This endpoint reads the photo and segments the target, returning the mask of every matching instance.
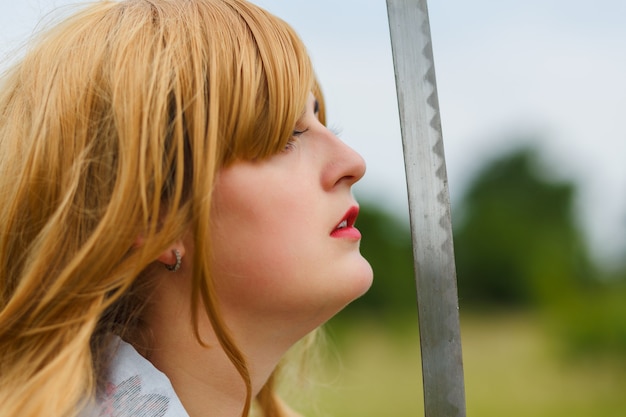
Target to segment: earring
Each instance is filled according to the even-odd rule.
[[[165,264],[165,266],[169,271],[174,272],[178,271],[180,269],[182,262],[182,258],[180,253],[177,249],[173,249],[172,251],[176,259],[176,264],[172,265]]]

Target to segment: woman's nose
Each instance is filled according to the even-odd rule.
[[[329,150],[328,162],[325,168],[324,177],[324,184],[325,188],[330,189],[341,185],[345,185],[349,188],[364,176],[366,169],[366,163],[359,153],[358,153],[342,141],[333,133],[329,132],[332,136],[330,139],[331,146]]]

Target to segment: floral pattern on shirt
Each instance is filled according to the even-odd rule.
[[[101,403],[99,405],[99,417],[163,417],[167,412],[169,404],[169,398],[165,396],[156,394],[141,394],[142,388],[142,382],[139,375],[135,375],[116,385],[111,383],[107,384]]]

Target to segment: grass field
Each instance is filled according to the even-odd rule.
[[[527,315],[498,315],[488,316],[463,316],[462,330],[467,406],[467,415],[471,417],[503,417],[626,417],[626,361],[613,358],[564,358],[540,322]],[[424,416],[417,327],[413,322],[402,325],[395,323],[393,331],[385,330],[389,327],[379,322],[365,320],[348,327],[329,331],[331,340],[334,340],[336,354],[327,357],[319,368],[319,381],[312,389],[311,396],[315,399],[301,398],[295,401],[308,417],[403,417]]]

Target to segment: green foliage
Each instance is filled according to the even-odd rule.
[[[626,357],[626,286],[614,286],[601,290],[582,293],[563,302],[551,309],[551,328],[559,338],[562,349],[565,353],[575,357],[588,354],[592,352]]]
[[[454,217],[460,219],[455,225],[455,246],[459,292],[462,305],[486,306],[491,305],[527,306],[550,303],[552,299],[581,286],[588,285],[593,281],[591,264],[584,240],[574,219],[573,204],[575,189],[573,184],[552,182],[539,168],[537,156],[531,149],[521,149],[511,154],[503,156],[486,167],[471,185]]]
[[[569,182],[555,182],[541,167],[538,157],[532,149],[521,149],[498,158],[487,165],[474,180],[453,214],[455,251],[460,302],[463,311],[480,308],[528,309],[547,319],[546,328],[567,351],[578,354],[616,353],[626,358],[626,270],[603,272],[592,263],[584,237],[580,231],[573,212],[576,186]],[[407,222],[403,222],[373,202],[366,199],[362,203],[357,226],[362,232],[361,252],[374,268],[374,284],[370,291],[332,322],[332,327],[344,331],[354,318],[373,317],[390,331],[405,319],[416,317],[415,290],[410,232]]]

